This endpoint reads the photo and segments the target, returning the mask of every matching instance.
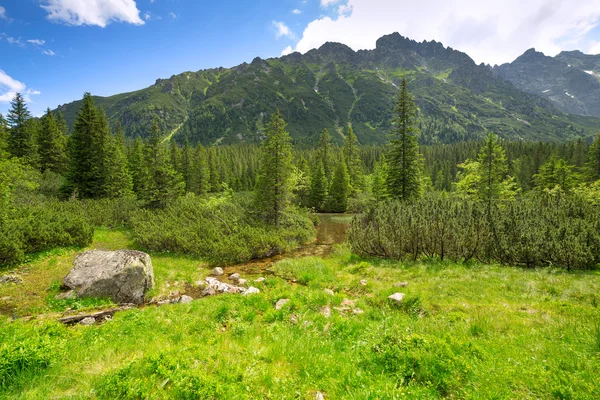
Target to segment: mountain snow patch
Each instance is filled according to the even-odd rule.
[[[573,99],[575,99],[575,96],[570,94],[571,93],[565,92],[565,94]]]
[[[541,93],[545,93],[550,92],[550,89],[546,90],[545,90]]]

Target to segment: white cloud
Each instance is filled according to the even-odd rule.
[[[290,54],[294,51],[293,50],[292,46],[287,46],[286,48],[282,50],[281,55],[281,56],[285,56]]]
[[[54,53],[53,51],[48,49],[49,50],[44,50],[43,49],[42,54],[50,56],[54,56],[55,55],[55,51]]]
[[[28,43],[39,46],[43,46],[45,44],[45,40],[37,39],[31,39],[26,41],[28,42]]]
[[[0,19],[5,19],[9,18],[7,16],[6,9],[4,7],[0,6]]]
[[[294,9],[292,12],[293,14],[298,15],[302,13],[302,11],[298,9]]]
[[[336,5],[338,15],[333,18],[325,16],[309,23],[296,47],[297,51],[304,52],[330,41],[344,43],[354,49],[373,49],[378,37],[395,32],[414,40],[435,40],[467,53],[477,62],[484,62],[492,64],[512,61],[526,50],[533,47],[549,55],[554,55],[563,50],[579,48],[586,49],[586,36],[600,21],[600,0],[505,0],[501,4],[494,1],[476,0],[422,0],[418,2],[402,2],[395,0],[346,0],[341,3],[335,0],[321,0],[321,5],[326,6]],[[599,52],[600,45],[592,48]]]
[[[43,4],[41,7],[47,11],[49,20],[61,22],[71,25],[88,25],[105,27],[110,23],[114,21],[141,25],[145,23],[140,17],[140,12],[137,7],[135,0],[43,0]]]
[[[596,55],[600,55],[600,41],[596,42],[594,42],[590,45],[588,50],[587,53],[590,54]]]
[[[151,13],[148,11],[144,13],[144,19],[147,21],[151,19]]]
[[[275,30],[276,38],[278,39],[282,37],[287,37],[294,40],[295,36],[294,34],[291,30],[284,22],[278,21],[273,21],[272,23]]]
[[[14,79],[7,74],[2,70],[0,70],[0,102],[10,102],[14,97],[17,92],[23,92],[26,88],[25,84]]]
[[[2,37],[4,37],[7,41],[8,43],[12,45],[16,45],[20,47],[25,47],[25,45],[22,40],[21,38],[16,38],[8,36],[7,36],[3,34]]]
[[[170,12],[169,15],[172,19],[177,19],[178,17],[174,12]]]

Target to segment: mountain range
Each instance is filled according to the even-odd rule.
[[[445,143],[480,139],[490,131],[510,140],[562,141],[589,137],[600,130],[600,98],[594,93],[600,85],[600,56],[588,56],[578,52],[563,53],[553,58],[531,50],[510,64],[500,66],[478,65],[466,54],[434,41],[416,42],[395,33],[379,38],[375,49],[354,51],[343,44],[327,43],[304,54],[294,53],[278,58],[260,59],[233,67],[187,72],[157,81],[150,87],[133,92],[95,98],[113,123],[120,121],[129,137],[146,136],[153,120],[158,116],[164,135],[181,143],[186,138],[192,143],[200,142],[206,145],[259,141],[263,134],[263,127],[276,107],[280,108],[296,143],[314,144],[323,128],[328,128],[338,142],[342,140],[348,126],[352,126],[361,144],[383,143],[388,141],[395,100],[401,80],[405,77],[420,109],[421,143]],[[76,101],[59,107],[71,127],[81,103]]]

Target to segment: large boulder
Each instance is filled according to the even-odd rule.
[[[142,252],[130,250],[110,251],[93,250],[84,252],[76,256],[74,263],[74,267],[64,279],[63,284],[70,289],[75,290],[79,297],[109,298],[116,303],[127,303],[140,304],[144,302],[145,293],[154,286],[154,274],[150,256]]]

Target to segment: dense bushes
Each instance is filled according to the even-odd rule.
[[[241,202],[232,200],[227,197],[204,199],[191,195],[178,200],[163,210],[141,210],[132,218],[132,224],[138,245],[148,250],[196,255],[221,264],[240,262],[277,254],[295,244],[309,241],[314,235],[313,224],[307,216],[295,211],[286,213],[279,227],[270,226],[251,216],[247,209]]]
[[[527,196],[515,200],[485,205],[479,202],[432,194],[412,203],[386,202],[355,218],[350,229],[349,240],[353,250],[361,254],[398,259],[426,257],[446,258],[457,261],[467,261],[475,259],[484,262],[498,262],[510,265],[523,265],[528,267],[553,265],[569,269],[588,269],[596,267],[600,262],[600,209],[578,198],[561,195]]]

